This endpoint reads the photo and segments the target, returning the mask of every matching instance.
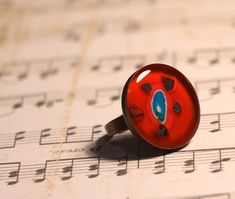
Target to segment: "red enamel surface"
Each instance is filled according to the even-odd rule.
[[[161,64],[152,64],[144,67],[135,73],[127,83],[123,96],[125,98],[123,106],[124,117],[129,128],[150,144],[156,147],[166,149],[173,149],[181,147],[188,143],[195,133],[198,127],[200,116],[200,109],[198,100],[195,92],[192,86],[185,76],[173,67]],[[169,132],[167,136],[159,136],[156,132],[161,122],[155,117],[152,111],[151,104],[153,94],[159,89],[163,91],[166,97],[167,111],[166,119],[163,125],[167,128]],[[163,81],[164,78],[174,79],[174,85],[172,90],[167,91],[164,86]],[[182,110],[179,114],[173,111],[173,106],[176,102],[180,103]],[[152,86],[152,90],[149,92],[144,91],[141,87],[144,83],[148,83]],[[146,71],[150,72],[138,82],[137,81],[140,74],[147,73]],[[134,115],[133,112],[133,106],[134,110]]]

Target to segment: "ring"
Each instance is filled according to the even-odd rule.
[[[173,67],[163,64],[157,64],[159,63],[145,66],[131,75],[125,84],[122,94],[122,109],[123,115],[111,121],[105,125],[107,136],[111,137],[115,135],[123,132],[129,129],[134,135],[151,145],[157,148],[164,149],[176,149],[185,146],[191,139],[194,135],[198,127],[200,119],[200,107],[197,95],[190,81],[179,71]]]

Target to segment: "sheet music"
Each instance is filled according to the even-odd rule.
[[[68,0],[46,1],[0,0],[0,127],[0,194],[3,199],[18,198],[121,198],[130,199],[134,198],[221,199],[235,198],[235,178],[234,173],[235,163],[235,42],[234,38],[235,28],[235,9],[233,0],[203,0],[199,1],[187,0]],[[121,106],[122,88],[129,76],[135,71],[145,65],[158,62],[174,66],[189,78],[196,90],[200,101],[201,111],[201,121],[197,132],[190,144],[180,150],[171,153],[155,150],[142,144],[128,131],[115,137],[110,141],[105,140],[105,124],[122,113]]]

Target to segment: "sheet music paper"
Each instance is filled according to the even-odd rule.
[[[235,198],[235,134],[235,14],[234,0],[203,0],[199,1],[187,0],[68,0],[46,1],[0,0],[0,127],[0,194],[3,199],[17,198],[22,199],[35,198],[158,198],[181,198],[226,199]],[[201,121],[197,132],[188,146],[173,153],[159,152],[139,143],[129,131],[117,136],[101,147],[97,144],[105,134],[104,125],[112,119],[122,114],[120,100],[123,86],[128,77],[136,70],[144,65],[157,62],[173,65],[190,79],[195,88],[199,98],[201,107]]]

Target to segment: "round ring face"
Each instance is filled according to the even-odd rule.
[[[166,149],[175,149],[186,145],[194,135],[198,127],[200,118],[200,109],[197,96],[191,84],[184,75],[174,68],[163,64],[152,64],[144,67],[131,76],[124,87],[122,99],[122,105],[124,118],[130,130],[142,138],[150,144],[156,147]]]

